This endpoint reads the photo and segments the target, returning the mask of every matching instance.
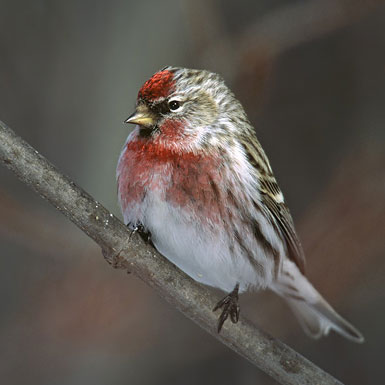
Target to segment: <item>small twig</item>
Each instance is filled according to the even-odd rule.
[[[119,262],[119,267],[129,270],[153,287],[157,289],[161,296],[223,343],[283,384],[341,384],[341,383],[293,350],[278,340],[259,330],[247,320],[240,319],[238,324],[225,324],[220,335],[216,331],[217,316],[211,311],[213,306],[217,301],[209,291],[192,280],[134,234],[128,242],[130,233],[126,227],[88,194],[67,177],[61,174],[41,155],[27,143],[17,136],[4,123],[0,122],[0,160],[23,181],[51,203],[97,243],[101,247],[109,263]]]

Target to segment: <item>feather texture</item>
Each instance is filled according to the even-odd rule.
[[[197,281],[233,293],[226,298],[233,304],[231,319],[236,322],[239,309],[235,301],[238,293],[250,289],[269,288],[286,299],[307,333],[316,337],[324,335],[331,329],[356,342],[363,342],[362,335],[332,309],[305,277],[305,259],[302,247],[295,230],[293,220],[266,156],[240,103],[218,75],[205,71],[166,67],[146,82],[139,92],[136,115],[130,120],[146,122],[146,126],[137,125],[129,136],[120,156],[117,171],[119,201],[126,224],[133,228],[140,226],[143,231],[151,233],[152,243],[164,256]],[[218,331],[228,315],[224,309]]]

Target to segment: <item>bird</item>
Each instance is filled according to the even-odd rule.
[[[364,342],[363,335],[331,307],[305,276],[305,256],[290,213],[266,155],[242,106],[220,75],[210,71],[167,66],[150,77],[139,90],[135,110],[124,122],[136,125],[124,144],[117,167],[118,198],[125,224],[148,241],[165,257],[197,282],[220,289],[228,294],[212,308],[220,312],[217,325],[218,334],[228,318],[235,324],[240,317],[239,294],[251,290],[270,289],[286,301],[306,333],[316,339],[328,334],[331,329],[353,342]]]

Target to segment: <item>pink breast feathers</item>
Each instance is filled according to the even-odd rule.
[[[138,138],[136,140],[128,143],[118,165],[118,185],[120,202],[124,211],[141,203],[149,191],[156,191],[165,200],[174,206],[193,211],[195,215],[215,222],[220,221],[222,216],[223,198],[224,191],[219,158],[202,154],[195,154],[190,152],[178,153],[168,148],[163,148],[149,141]]]

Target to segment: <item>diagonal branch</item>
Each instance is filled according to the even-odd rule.
[[[236,324],[224,325],[221,335],[216,332],[216,316],[212,311],[212,306],[216,302],[209,290],[196,283],[135,235],[131,237],[127,227],[88,194],[67,177],[58,172],[55,167],[27,143],[15,135],[13,131],[0,121],[0,160],[23,181],[64,214],[101,247],[108,262],[119,268],[129,270],[153,287],[170,303],[223,343],[283,384],[320,384],[324,385],[341,383],[290,348],[281,342],[259,330],[249,322],[243,319]]]

